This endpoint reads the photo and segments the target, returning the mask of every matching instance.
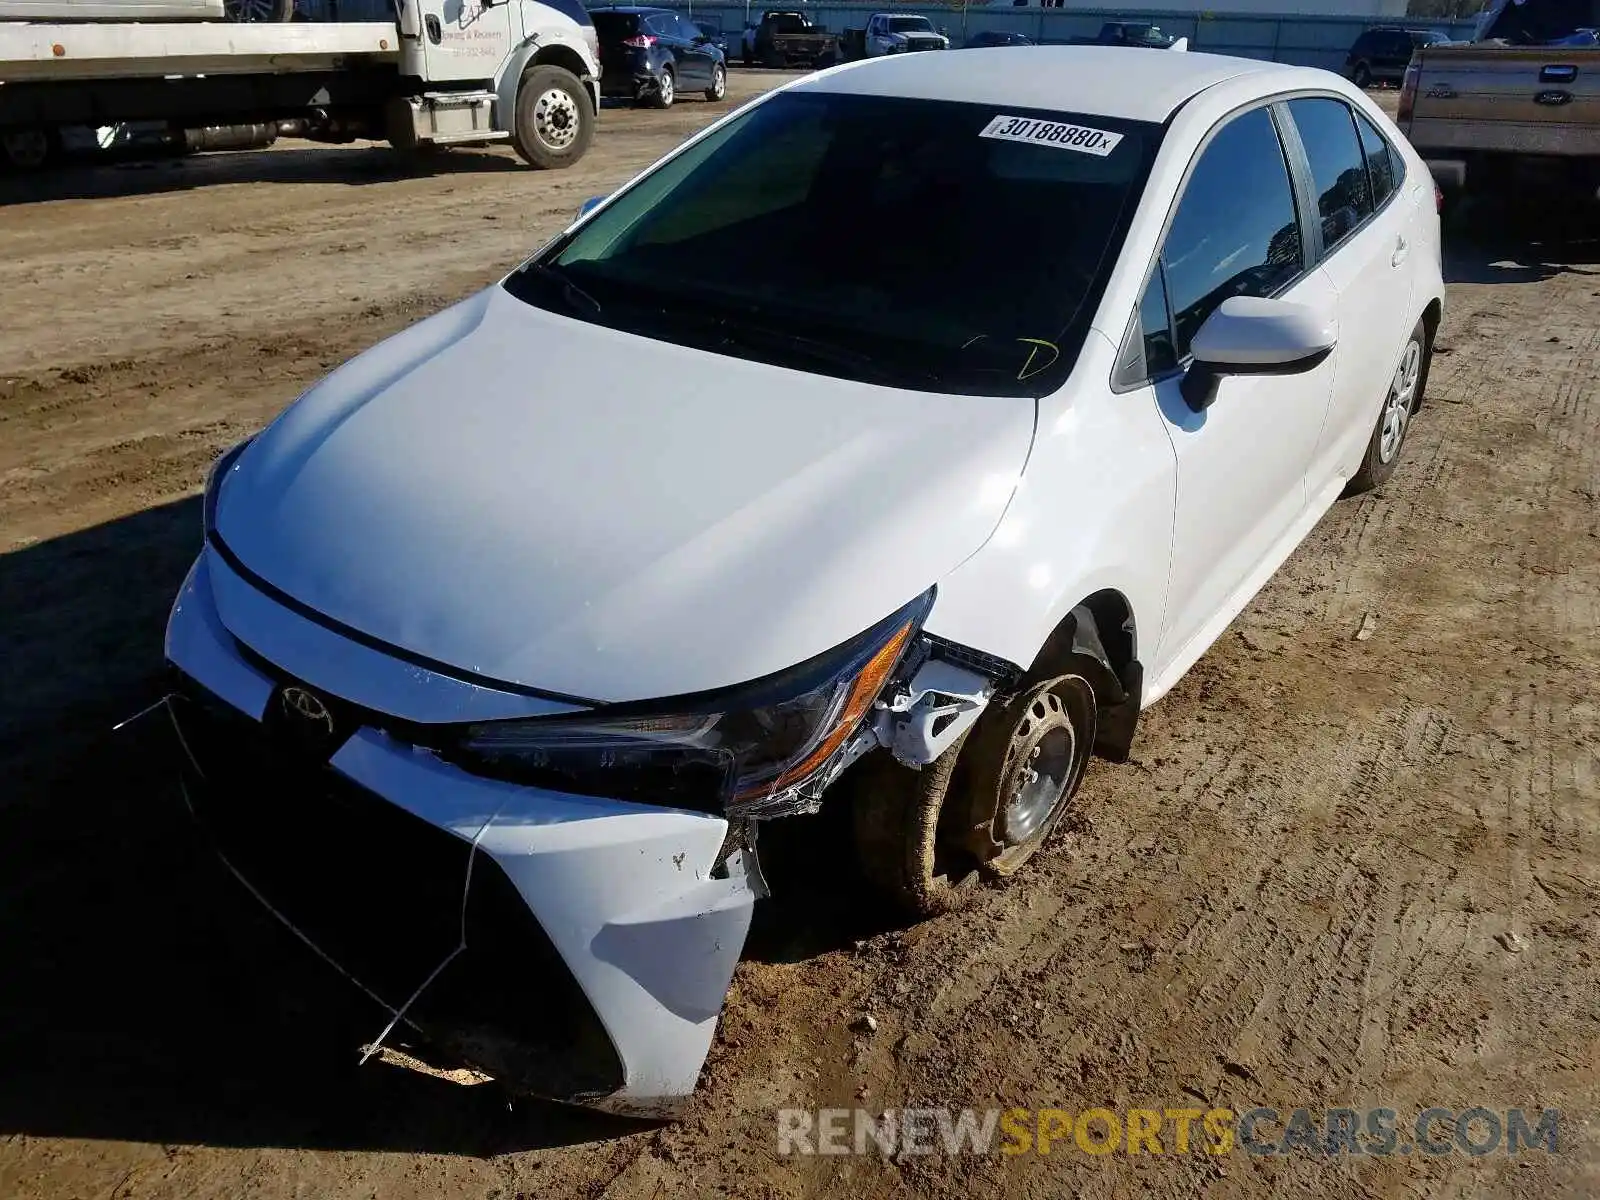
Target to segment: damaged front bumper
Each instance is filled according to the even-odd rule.
[[[260,593],[244,598],[238,578],[208,548],[192,568],[168,622],[167,655],[184,684],[169,704],[187,800],[231,869],[276,916],[386,1009],[429,1040],[520,1091],[631,1115],[670,1116],[693,1090],[750,923],[755,893],[746,876],[713,877],[729,835],[727,821],[702,814],[560,793],[477,777],[386,731],[384,720],[332,677],[306,678],[308,664],[324,662],[329,677],[350,670],[350,647],[334,652],[333,634]],[[278,727],[284,688],[303,685],[350,701],[356,725],[328,756],[313,753]],[[232,601],[218,609],[216,584]],[[424,668],[404,666],[413,683]]]

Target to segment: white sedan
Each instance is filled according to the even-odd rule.
[[[624,1112],[667,1113],[693,1088],[763,884],[756,836],[773,821],[848,802],[866,875],[913,915],[938,912],[1027,861],[1069,807],[1090,753],[1125,758],[1140,714],[1181,678],[1341,494],[1373,487],[1395,470],[1422,394],[1443,301],[1436,194],[1426,169],[1391,123],[1360,91],[1330,73],[1223,57],[1091,47],[1026,47],[880,59],[800,78],[710,127],[596,207],[508,277],[346,363],[217,464],[205,488],[205,541],[167,626],[186,798],[256,895],[402,1022],[519,1088]],[[730,235],[764,253],[729,259]]]

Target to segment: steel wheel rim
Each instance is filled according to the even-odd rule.
[[[571,145],[576,138],[579,125],[577,106],[570,94],[561,88],[550,88],[539,97],[534,108],[534,119],[535,131],[541,142],[553,150],[562,150]]]
[[[1409,341],[1395,372],[1383,411],[1378,448],[1380,461],[1387,465],[1395,458],[1403,441],[1413,405],[1420,376],[1421,347],[1414,338]]]
[[[1047,692],[1032,703],[1030,719],[1022,722],[1013,736],[1013,754],[1020,759],[1008,774],[1013,785],[1000,816],[1000,842],[1007,847],[1020,846],[1038,836],[1047,826],[1070,782],[1077,756],[1076,733],[1058,697]],[[1041,733],[1036,731],[1035,721],[1053,722]]]
[[[663,71],[658,85],[660,98],[664,106],[670,104],[674,97],[674,81],[670,71]]]

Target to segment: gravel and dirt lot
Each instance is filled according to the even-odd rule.
[[[1471,213],[1448,234],[1449,306],[1427,401],[1393,482],[1334,511],[1178,689],[1144,717],[1132,764],[1093,767],[1075,820],[1009,889],[984,893],[973,911],[895,933],[814,845],[790,857],[788,900],[763,913],[698,1095],[681,1125],[639,1127],[355,1058],[383,1024],[251,905],[197,845],[150,752],[151,733],[110,727],[158,697],[164,612],[199,541],[198,487],[208,461],[344,358],[491,279],[562,226],[584,197],[612,188],[721,110],[691,101],[664,113],[608,110],[590,156],[564,174],[527,172],[506,152],[450,154],[414,173],[377,148],[282,145],[272,150],[0,182],[0,1196],[149,1198],[931,1195],[1547,1196],[1600,1194],[1600,539],[1600,225]],[[1047,1157],[779,1158],[777,1108],[855,1107],[1392,1107],[1403,1124],[1427,1106],[1561,1109],[1559,1154],[1373,1158],[1088,1154],[1061,1144]],[[736,72],[736,96],[770,81]]]

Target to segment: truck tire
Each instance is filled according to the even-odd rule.
[[[522,76],[517,92],[514,142],[519,155],[532,166],[541,169],[558,169],[570,166],[582,158],[593,138],[596,117],[584,86],[573,73],[559,66],[544,64],[531,67]]]
[[[287,22],[294,18],[295,0],[224,0],[224,11],[226,19],[233,22],[250,23],[264,23]]]

